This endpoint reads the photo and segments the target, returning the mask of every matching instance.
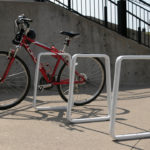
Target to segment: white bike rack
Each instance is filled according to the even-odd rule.
[[[138,133],[132,134],[116,135],[115,134],[115,123],[116,111],[116,107],[118,95],[119,85],[120,78],[121,64],[123,60],[150,60],[150,56],[142,55],[130,55],[126,56],[119,56],[116,61],[115,66],[115,70],[114,81],[113,88],[112,101],[111,110],[110,127],[110,133],[113,138],[113,139],[118,140],[127,140],[131,139],[146,138],[150,137],[150,132]]]
[[[34,88],[33,105],[36,110],[42,111],[43,109],[43,111],[48,110],[66,110],[67,108],[67,106],[59,106],[53,107],[55,106],[51,107],[37,107],[36,104],[37,90],[38,79],[39,75],[40,61],[41,56],[56,55],[56,54],[49,52],[45,52],[43,53],[39,53],[38,55],[36,67],[35,72]],[[70,54],[66,53],[58,53],[58,55],[62,55],[68,57],[69,71],[69,77],[71,73],[71,58]]]
[[[75,54],[72,58],[72,64],[71,71],[72,73],[70,77],[69,99],[67,111],[67,118],[70,122],[75,123],[94,122],[92,121],[105,121],[110,119],[110,108],[111,92],[111,85],[110,68],[110,60],[108,56],[104,54]],[[95,57],[104,58],[105,60],[106,79],[107,93],[108,110],[108,115],[103,117],[86,118],[74,119],[71,118],[71,112],[73,104],[73,96],[74,84],[75,68],[76,61],[78,57]]]

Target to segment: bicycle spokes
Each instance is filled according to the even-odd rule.
[[[23,61],[19,58],[18,57],[10,59],[8,59],[8,54],[9,53],[0,51],[0,66],[4,66],[0,68],[0,75],[2,75],[0,85],[0,91],[1,95],[0,100],[0,109],[5,109],[10,108],[16,105],[21,102],[26,95],[28,91],[30,83],[30,77],[29,72]]]
[[[105,80],[105,71],[102,62],[97,59],[93,58],[78,58],[77,63],[78,61],[78,66],[77,64],[75,70],[74,88],[74,104],[77,105],[83,105],[88,103],[92,101],[99,95],[102,90],[104,86]],[[66,101],[68,101],[68,93],[69,85],[60,84],[59,86],[58,84],[58,90],[62,98]],[[64,65],[61,69],[58,75],[58,80],[59,82],[66,78],[69,78],[69,73],[68,66],[66,65]]]

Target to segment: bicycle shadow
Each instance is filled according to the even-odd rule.
[[[37,113],[35,114],[41,113],[41,117],[35,117],[35,119],[40,120],[47,117],[48,119],[48,115],[53,114],[53,111],[43,111],[43,114],[42,111],[35,111],[33,107],[33,102],[32,104],[33,98],[29,96],[25,98],[25,100],[15,107],[11,108],[12,109],[4,110],[0,111],[0,118],[6,118],[6,116],[13,115],[15,116],[16,115],[22,112],[31,112],[31,113],[30,115],[24,114],[24,119],[29,119],[27,120],[34,119],[34,117],[32,117],[32,113]],[[74,113],[81,115],[80,118],[87,117],[92,117],[90,116],[97,117],[100,115],[106,115],[109,113],[102,111],[108,107],[106,105],[102,105],[96,106],[98,104],[94,104],[92,103],[90,104],[78,107],[74,107],[77,108],[81,108],[80,110],[78,109],[73,109]],[[50,105],[54,103],[56,104],[54,105],[59,105],[60,103],[67,106],[67,103],[65,102],[63,103],[62,100],[58,100],[49,98],[51,100],[49,101],[44,101],[40,99],[37,99],[37,106],[46,105]],[[120,112],[116,115],[128,114],[130,111],[126,109],[118,107],[119,110],[120,108]],[[61,115],[55,116],[57,119],[57,116],[60,120],[60,117],[59,116],[62,116],[62,119],[64,116],[66,111],[67,110],[54,110],[54,112],[59,112],[64,114],[64,115]],[[102,100],[103,102],[104,98],[106,102],[106,96],[102,96],[96,100],[98,102],[96,103],[101,103]],[[87,114],[84,112],[88,112]],[[46,120],[49,121],[49,119]],[[14,119],[13,117],[12,119]],[[30,116],[31,115],[31,118]]]
[[[66,110],[62,110],[46,111],[35,111],[33,107],[33,102],[32,104],[33,99],[30,97],[26,97],[26,99],[18,105],[17,106],[7,110],[0,111],[0,118],[3,119],[29,120],[39,120],[52,121],[56,121],[60,122],[67,123],[66,118]],[[79,107],[80,109],[81,107],[80,111],[79,109],[73,109],[74,113],[80,115],[80,118],[87,117],[97,117],[100,115],[107,115],[107,112],[102,111],[108,107],[104,105],[100,105],[100,107],[98,107],[94,104],[90,104],[92,105],[87,105]],[[37,106],[46,105],[51,105],[53,102],[56,105],[61,103],[67,106],[67,103],[63,103],[61,101],[57,101],[53,100],[46,102],[48,101],[43,101],[39,99],[37,101]],[[120,113],[121,114],[125,114],[129,113],[129,110],[128,110],[121,108],[117,108],[121,110]],[[121,119],[120,117],[120,120],[123,120],[123,118]],[[97,101],[100,101],[99,98]],[[78,107],[74,107],[77,108],[79,108]],[[97,102],[99,103],[101,102]],[[14,117],[11,117],[12,116]]]

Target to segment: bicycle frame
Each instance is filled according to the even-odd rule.
[[[35,64],[37,63],[37,59],[34,54],[30,48],[29,44],[27,44],[27,40],[28,41],[33,44],[46,50],[50,52],[56,54],[51,57],[53,57],[57,60],[52,72],[50,80],[49,77],[47,75],[46,70],[43,65],[44,64],[40,63],[40,69],[39,69],[42,75],[48,84],[49,83],[50,83],[54,85],[65,84],[69,84],[69,79],[62,80],[59,82],[54,81],[53,83],[53,79],[60,63],[62,61],[66,64],[68,65],[68,61],[64,58],[62,57],[64,56],[59,55],[59,53],[63,53],[64,52],[57,50],[53,45],[51,48],[41,43],[39,43],[39,42],[32,39],[31,39],[25,35],[24,35],[22,39],[20,44],[19,45],[20,49],[22,47],[24,47],[27,52],[28,52],[32,59]],[[4,82],[5,79],[15,59],[15,56],[18,50],[16,49],[17,50],[12,50],[11,53],[10,61],[2,78],[0,82]],[[83,83],[85,80],[85,78],[76,71],[75,72],[75,73],[81,80],[73,82],[76,84]]]

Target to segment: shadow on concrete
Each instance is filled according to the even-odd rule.
[[[123,146],[131,148],[129,149],[132,150],[145,150],[137,147],[135,146],[142,140],[139,140],[135,143],[137,144],[132,145],[134,146],[127,144],[126,143],[121,141],[122,142],[118,141],[113,141],[117,144],[119,144]]]
[[[58,122],[60,127],[65,128],[66,130],[82,132],[85,132],[86,130],[109,136],[109,132],[105,132],[105,130],[101,129],[95,129],[91,127],[93,126],[88,126],[88,127],[81,124],[72,124],[67,121],[66,116],[66,112],[65,110],[53,111],[34,111],[34,109],[32,107],[32,103],[33,99],[29,97],[27,97],[22,104],[19,105],[13,108],[8,110],[0,111],[0,117],[1,119],[20,120],[32,120],[49,121]],[[91,103],[91,106],[87,105],[80,107],[82,109],[78,110],[74,109],[74,113],[80,115],[80,118],[85,117],[96,117],[100,115],[106,115],[103,110],[105,110],[107,107],[104,105],[102,105],[98,106]],[[132,150],[132,149],[141,150],[143,150],[137,147],[136,148],[136,143],[133,147],[132,143],[131,145],[129,145],[128,142],[117,141],[113,141],[117,144],[119,144],[123,146],[128,147]],[[123,125],[128,126],[133,128],[138,129],[145,132],[147,130],[122,122],[120,122],[126,119],[122,118],[116,118],[116,122]],[[126,109],[119,107],[116,108],[122,111],[119,111],[121,112],[116,114],[118,115],[125,115],[130,113],[130,111]],[[59,101],[57,102],[52,100],[51,102],[44,102],[40,100],[37,100],[39,106],[45,104],[55,103],[56,104],[61,102]],[[87,113],[88,111],[88,115]]]
[[[65,114],[66,112],[65,110],[43,111],[35,111],[33,107],[33,102],[32,104],[33,99],[29,97],[27,97],[23,102],[15,107],[12,108],[7,110],[0,111],[0,117],[1,119],[5,119],[24,120],[39,120],[50,121],[63,122],[64,124],[68,124]],[[72,111],[73,111],[73,113],[80,116],[80,118],[89,117],[96,117],[109,114],[108,113],[107,110],[107,106],[103,105],[99,105],[93,104],[91,102],[91,104],[79,107],[74,107]],[[59,101],[54,100],[48,101],[37,100],[37,106],[48,105],[50,105],[54,103],[56,105],[62,103]],[[116,114],[120,115],[124,114],[128,114],[130,111],[126,109],[118,107],[117,109],[121,110]],[[121,118],[117,118],[117,120],[126,120],[122,118]],[[56,114],[57,112],[57,116]]]

